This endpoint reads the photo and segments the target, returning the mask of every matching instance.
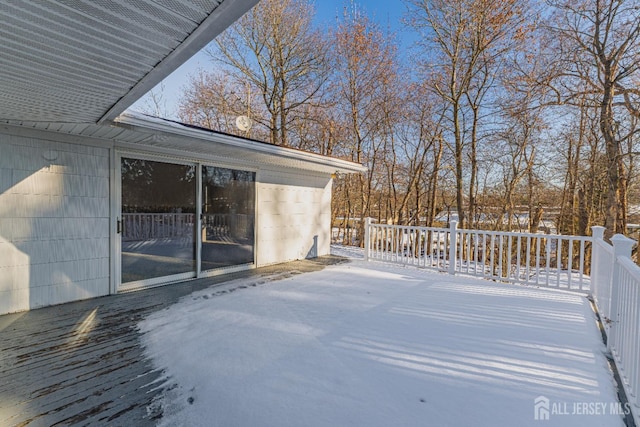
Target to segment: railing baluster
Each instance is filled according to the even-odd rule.
[[[585,257],[585,240],[581,239],[580,242],[580,249],[579,270],[579,279],[580,283],[579,288],[580,290],[584,290],[584,273],[585,263],[584,265]]]
[[[487,233],[482,233],[483,239],[483,276],[487,276],[488,271],[492,271],[493,270],[488,270],[486,266],[487,264]]]
[[[536,285],[540,285],[540,259],[541,249],[542,237],[538,236],[536,239],[536,272],[535,277],[536,275],[536,282],[535,280]]]
[[[570,238],[568,240],[569,247],[568,248],[568,259],[567,263],[568,279],[568,289],[571,290],[572,280],[573,258],[572,260],[573,254],[573,248],[574,240]]]
[[[399,239],[400,229],[394,228],[393,229],[393,249],[394,259],[396,262],[399,261],[398,253],[399,251],[398,247],[399,245],[398,241]]]
[[[552,239],[550,237],[545,240],[546,259],[546,263],[545,267],[546,271],[546,286],[549,286],[550,282],[550,272],[551,250],[551,241]]]
[[[532,237],[531,236],[527,236],[527,246],[526,261],[525,278],[525,282],[528,283],[529,282],[531,265],[531,241]]]
[[[556,284],[558,288],[560,288],[560,284],[562,263],[561,255],[562,251],[562,242],[560,237],[557,237],[556,254]]]
[[[520,281],[521,275],[521,256],[522,242],[521,235],[517,235],[517,245],[516,251],[517,249],[516,262],[516,278],[515,276],[516,281]]]
[[[490,245],[490,254],[491,276],[496,279],[495,270],[495,250],[494,252],[495,234],[491,234]]]
[[[507,240],[507,264],[505,269],[505,273],[504,275],[507,280],[509,279],[511,275],[512,259],[512,236],[508,235],[506,236]]]
[[[503,259],[504,239],[504,235],[500,234],[498,240],[498,264],[499,270],[498,268],[499,275],[498,273],[498,278],[502,278],[503,274]]]

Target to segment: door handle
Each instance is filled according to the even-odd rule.
[[[119,217],[118,219],[117,217],[117,231],[116,229],[117,234],[121,234],[122,230],[122,222]]]

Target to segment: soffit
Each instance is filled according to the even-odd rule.
[[[112,120],[209,42],[255,4],[257,0],[55,0],[19,1],[0,0],[0,119],[38,122],[93,123]]]

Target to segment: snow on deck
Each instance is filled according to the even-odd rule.
[[[167,374],[166,382],[178,385],[164,397],[163,425],[268,426],[622,426],[613,378],[603,354],[604,349],[589,302],[583,296],[552,290],[509,285],[354,259],[350,263],[330,266],[321,271],[261,284],[244,279],[192,294],[166,310],[154,313],[140,324],[147,353]],[[535,420],[534,399],[538,399],[538,417],[549,417],[548,422]]]

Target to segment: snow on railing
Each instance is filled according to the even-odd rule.
[[[640,268],[631,259],[632,247],[636,242],[622,235],[612,236],[613,246],[604,241],[604,227],[592,227],[593,237],[535,234],[458,229],[454,220],[448,228],[423,227],[374,224],[368,218],[365,223],[365,260],[376,260],[434,269],[451,274],[465,274],[503,282],[550,287],[591,294],[604,325],[607,338],[607,347],[618,370],[635,424],[640,426],[640,319]]]
[[[526,284],[586,292],[590,290],[589,264],[586,256],[591,248],[591,237],[458,229],[454,220],[448,228],[424,227],[377,224],[366,221],[365,244],[365,256],[369,259],[412,265],[445,271],[451,274],[460,273],[505,282]]]

